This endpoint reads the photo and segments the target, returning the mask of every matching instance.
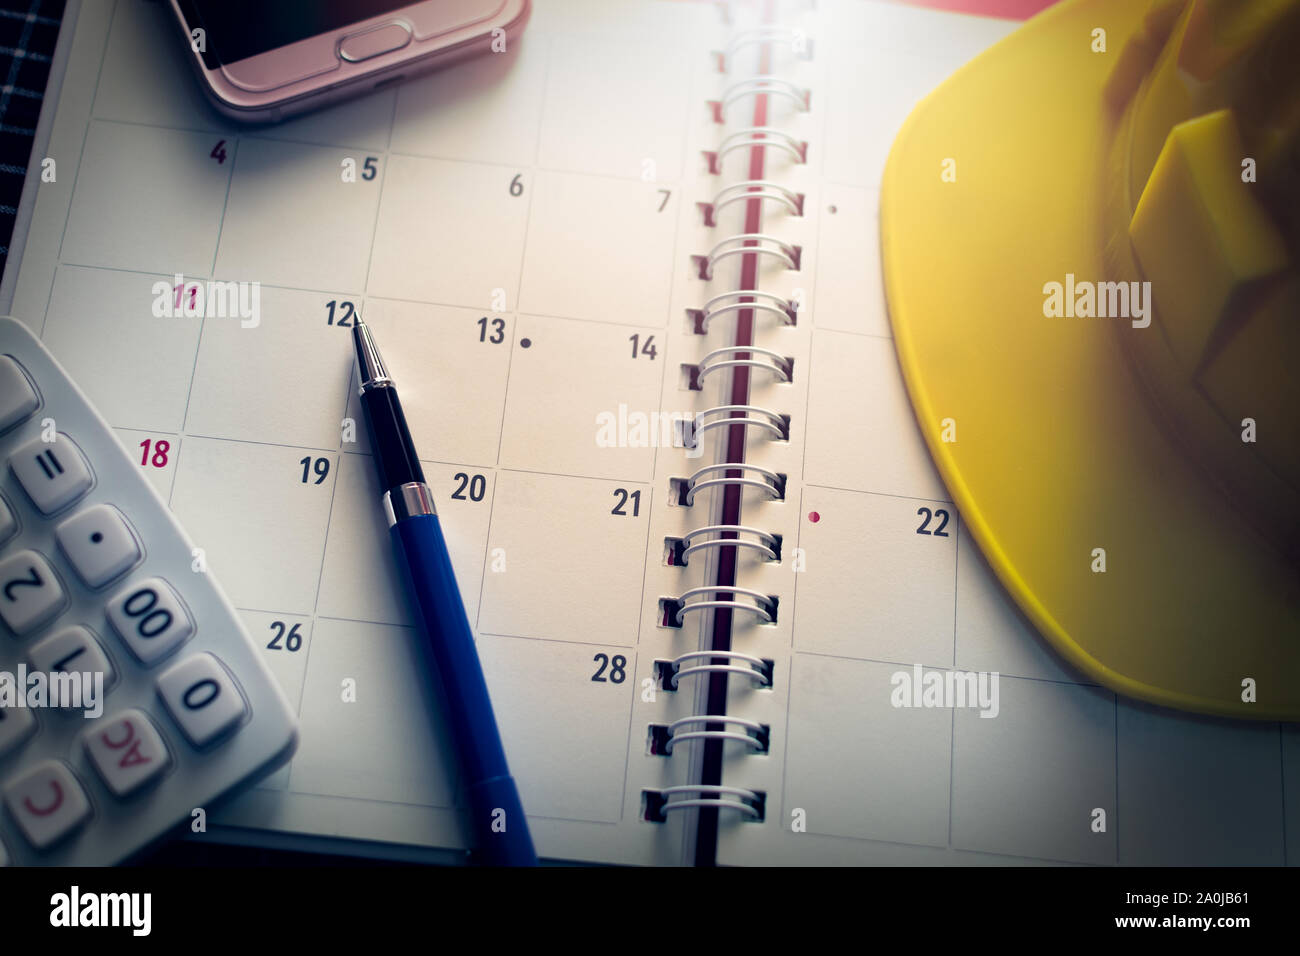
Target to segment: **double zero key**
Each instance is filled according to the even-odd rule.
[[[136,657],[147,666],[157,662],[186,640],[194,631],[194,627],[179,597],[162,578],[154,577],[129,585],[107,602],[106,611],[110,623]]]

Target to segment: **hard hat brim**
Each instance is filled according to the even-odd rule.
[[[1019,607],[1053,647],[1085,675],[1127,696],[1202,713],[1273,720],[1300,720],[1300,583],[1293,567],[1243,520],[1223,493],[1204,480],[1155,417],[1124,352],[1124,336],[1162,334],[1158,311],[1147,329],[1122,318],[1049,317],[1044,314],[1045,282],[1105,281],[1103,206],[1108,148],[1117,120],[1102,92],[1127,39],[1140,29],[1146,7],[1128,0],[1060,3],[967,64],[921,102],[904,124],[891,150],[882,179],[880,219],[883,268],[891,325],[908,393],[936,465],[976,542]],[[1092,52],[1092,30],[1106,30],[1107,53]],[[953,419],[956,441],[944,441],[941,422]],[[1105,571],[1097,571],[1097,549],[1104,549]]]

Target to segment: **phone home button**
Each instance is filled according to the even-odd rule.
[[[400,49],[408,44],[412,38],[411,28],[402,22],[394,21],[342,38],[338,45],[338,56],[348,62],[357,62]]]

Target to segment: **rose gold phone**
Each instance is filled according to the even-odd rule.
[[[527,23],[532,0],[182,0],[168,0],[205,88],[218,111],[238,120],[261,123],[275,122],[475,55],[506,50]]]

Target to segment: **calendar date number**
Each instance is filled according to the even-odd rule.
[[[504,341],[506,324],[503,318],[495,318],[481,317],[476,322],[479,328],[479,343],[500,344]]]
[[[635,359],[640,356],[643,356],[653,360],[657,357],[657,348],[654,344],[654,335],[649,335],[642,341],[641,336],[637,334],[632,334],[628,340],[631,344],[631,357]]]
[[[353,326],[352,320],[356,313],[355,304],[350,301],[331,300],[326,304],[327,312],[327,325],[349,328]]]
[[[616,502],[610,513],[619,516],[639,516],[639,512],[642,491],[638,490],[630,492],[622,488],[618,488],[612,492]],[[631,511],[626,510],[630,503]]]
[[[924,517],[921,525],[916,529],[916,533],[922,535],[932,535],[938,537],[950,537],[946,529],[950,517],[948,511],[944,509],[936,509],[932,512],[930,508],[922,507],[917,509],[916,515]],[[938,520],[939,524],[933,529],[929,528],[932,520]]]
[[[457,500],[467,500],[478,502],[484,499],[486,492],[486,479],[484,475],[478,474],[471,476],[464,472],[453,474],[453,480],[458,483],[450,498]]]
[[[324,457],[312,458],[308,455],[298,462],[302,469],[301,483],[306,484],[315,475],[314,485],[319,485],[323,483],[328,475],[330,468],[330,460]]]
[[[597,653],[592,660],[600,665],[591,678],[591,682],[605,682],[620,684],[625,681],[627,660],[625,656],[621,655],[610,656],[604,653]],[[608,670],[608,677],[604,676]]]
[[[268,627],[275,634],[266,646],[269,650],[284,650],[290,652],[296,652],[300,650],[302,645],[302,637],[300,633],[301,623],[295,623],[291,627],[282,621],[274,621]]]
[[[159,440],[155,441],[148,439],[141,442],[139,446],[142,450],[142,454],[140,463],[142,467],[164,468],[168,463],[170,444],[167,440]]]

